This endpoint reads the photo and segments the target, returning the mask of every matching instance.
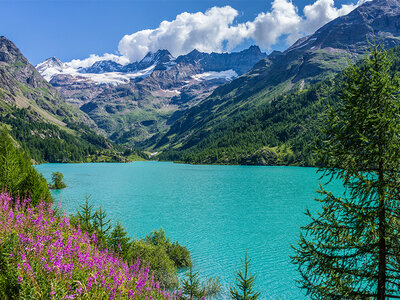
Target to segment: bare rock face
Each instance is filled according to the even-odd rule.
[[[208,96],[218,87],[245,73],[256,63],[267,56],[258,47],[253,46],[248,49],[237,53],[202,53],[196,50],[186,55],[175,58],[166,50],[160,50],[155,53],[149,53],[139,62],[122,65],[112,61],[98,61],[89,67],[75,70],[55,58],[51,58],[36,66],[37,70],[71,103],[77,106],[86,113],[113,139],[118,142],[130,142],[141,141],[167,129],[181,112],[195,105]]]

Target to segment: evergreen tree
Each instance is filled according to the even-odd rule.
[[[15,143],[11,138],[5,129],[0,129],[0,191],[4,189],[13,196],[30,197],[32,204],[35,205],[42,201],[51,202],[52,198],[48,188],[46,180],[40,175],[32,165],[29,156],[20,149],[18,149]]]
[[[185,277],[182,281],[182,294],[185,298],[189,300],[198,299],[202,299],[206,297],[213,297],[217,295],[221,292],[221,286],[219,277],[213,278],[211,277],[206,279],[202,284],[200,278],[199,272],[193,272],[193,267],[194,266],[190,265],[189,270],[185,273]]]
[[[127,233],[123,227],[120,221],[117,221],[116,225],[113,229],[109,237],[108,245],[111,250],[125,258],[127,257],[129,247],[130,239]]]
[[[191,265],[188,271],[185,275],[185,277],[182,281],[182,293],[186,298],[187,299],[192,300],[201,298],[203,295],[201,286],[200,281],[200,277],[198,272],[193,272],[193,268],[192,265]]]
[[[94,221],[93,223],[95,232],[98,240],[101,245],[103,246],[106,244],[106,240],[108,236],[109,231],[111,228],[111,224],[110,226],[111,220],[107,218],[107,214],[101,207],[95,212],[94,217]]]
[[[241,270],[236,272],[236,287],[231,287],[230,290],[231,298],[235,300],[255,300],[260,296],[260,292],[253,291],[253,286],[256,278],[257,277],[249,272],[249,268],[251,261],[248,257],[247,252],[243,261],[244,273]]]
[[[328,116],[325,130],[328,138],[320,149],[323,177],[330,179],[336,179],[343,183],[346,191],[339,198],[321,187],[322,211],[316,217],[307,212],[311,219],[311,223],[303,228],[296,256],[292,259],[298,266],[301,276],[300,284],[313,299],[358,299],[375,298],[381,300],[393,297],[399,298],[400,276],[399,249],[400,234],[398,218],[400,214],[399,202],[400,198],[400,122],[399,81],[389,73],[391,62],[386,52],[381,45],[374,45],[363,64],[350,65],[346,72],[346,78],[341,95],[341,101],[336,109],[332,109]]]
[[[93,223],[94,215],[93,210],[93,206],[90,202],[90,196],[85,196],[85,203],[81,205],[79,205],[79,210],[77,211],[77,215],[78,221],[83,231],[87,231],[90,235],[92,234],[94,230]]]

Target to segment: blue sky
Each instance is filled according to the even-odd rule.
[[[168,48],[176,56],[194,47],[209,51],[231,51],[240,50],[252,44],[258,44],[265,50],[282,50],[300,35],[308,33],[335,16],[347,13],[353,7],[342,7],[342,5],[356,4],[357,0],[335,0],[330,9],[327,5],[334,0],[315,0],[311,1],[297,0],[276,0],[275,7],[279,4],[294,7],[296,14],[288,12],[288,17],[275,14],[271,0],[196,0],[132,0],[128,1],[110,0],[82,0],[50,0],[44,1],[0,0],[0,35],[4,35],[15,43],[32,63],[36,64],[53,55],[64,61],[75,59],[85,59],[91,54],[103,55],[105,53],[120,55],[122,50],[124,56],[132,60],[137,60],[148,50],[153,51],[156,47]],[[163,20],[171,22],[164,33],[160,32],[133,34],[146,29],[157,29]],[[228,5],[232,8],[217,10],[206,17],[194,14],[199,12],[205,15],[207,10],[213,7],[224,7]],[[303,9],[306,6],[317,2],[321,5],[309,8],[310,20],[306,20]],[[173,22],[177,16],[185,12],[189,13],[184,21]],[[190,32],[186,32],[182,27],[192,23],[196,23]],[[218,13],[230,20],[221,25]],[[196,29],[203,22],[210,23],[209,28]],[[211,29],[217,28],[212,22],[218,22],[218,30],[227,32],[222,34]],[[182,29],[186,35],[183,41],[175,36],[183,36]],[[119,44],[124,35],[129,35],[122,44]],[[280,7],[284,14],[290,9]],[[205,37],[212,41],[216,40],[214,44],[209,44]],[[232,26],[238,30],[232,33]],[[198,43],[192,39],[204,40]],[[151,34],[153,40],[148,40]],[[278,28],[278,32],[272,32]]]

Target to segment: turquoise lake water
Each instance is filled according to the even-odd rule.
[[[321,205],[312,199],[317,196],[318,180],[319,176],[314,168],[286,167],[213,166],[177,164],[165,162],[136,162],[125,164],[44,164],[36,167],[49,180],[53,171],[63,172],[67,188],[61,191],[52,192],[57,202],[59,199],[68,212],[74,212],[78,205],[84,202],[85,195],[90,195],[92,202],[96,207],[101,205],[113,220],[119,219],[132,237],[139,238],[156,229],[163,228],[172,241],[178,241],[190,250],[196,269],[204,276],[219,276],[226,289],[233,283],[234,273],[240,266],[240,261],[246,251],[252,260],[251,271],[257,274],[256,288],[262,292],[261,299],[307,299],[295,283],[298,275],[295,267],[290,262],[290,255],[294,254],[291,245],[297,244],[301,225],[307,224],[309,220],[304,214],[307,208],[314,211]],[[339,188],[331,185],[330,190]]]

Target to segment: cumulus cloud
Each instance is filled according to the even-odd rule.
[[[121,54],[128,57],[132,61],[136,61],[142,58],[149,52],[154,52],[160,49],[168,49],[172,55],[177,56],[181,54],[190,52],[191,50],[196,49],[202,52],[210,52],[214,51],[219,52],[232,48],[241,43],[249,32],[246,24],[232,25],[238,15],[238,11],[229,6],[223,7],[214,7],[208,10],[204,13],[200,12],[191,14],[186,12],[178,15],[174,21],[163,21],[157,29],[139,31],[130,35],[125,35],[120,42],[118,48]]]
[[[269,47],[277,42],[278,38],[284,35],[297,33],[299,27],[303,20],[299,15],[297,9],[291,1],[283,0],[275,0],[272,4],[272,8],[271,12],[263,13],[263,12],[258,15],[252,23],[253,26],[251,34],[252,38],[262,47]]]
[[[316,0],[315,2],[304,7],[302,17],[299,13],[298,10],[290,0],[274,0],[271,11],[266,13],[260,13],[252,23],[254,26],[254,30],[250,35],[259,45],[265,48],[269,48],[275,44],[281,36],[285,36],[288,45],[292,44],[299,38],[314,32],[322,26],[336,18],[347,14],[360,5],[371,0],[360,0],[355,4],[351,4],[343,5],[339,8],[335,7],[334,0]]]
[[[328,22],[340,16],[347,14],[355,8],[369,0],[360,0],[355,4],[342,5],[341,7],[335,7],[334,0],[317,0],[313,3],[304,7],[303,14],[299,13],[298,8],[289,0],[273,0],[270,12],[260,12],[254,20],[243,23],[234,23],[239,12],[230,6],[220,7],[214,7],[203,13],[183,13],[179,15],[172,21],[163,21],[158,28],[143,30],[123,37],[118,48],[121,54],[128,57],[130,61],[136,61],[141,59],[149,52],[154,52],[160,49],[167,49],[175,56],[187,53],[194,49],[204,52],[216,52],[229,51],[247,39],[252,39],[263,48],[269,48],[278,42],[281,37],[285,36],[289,45],[300,37],[311,33]]]
[[[102,56],[92,55],[84,60],[74,60],[69,63],[71,67],[87,67],[100,60],[111,60],[123,64],[140,60],[149,52],[155,52],[160,49],[167,49],[175,56],[185,54],[195,49],[204,52],[216,52],[229,51],[247,39],[251,39],[262,48],[269,49],[284,36],[289,46],[299,38],[313,32],[328,22],[340,16],[347,14],[358,6],[370,0],[360,0],[355,4],[349,4],[336,7],[333,0],[318,0],[306,6],[301,13],[291,0],[273,0],[270,12],[260,12],[255,19],[247,22],[239,23],[235,21],[239,14],[237,10],[229,6],[221,7],[213,7],[205,12],[189,13],[185,12],[178,15],[174,20],[161,22],[158,28],[141,30],[132,34],[125,35],[119,42],[118,49],[121,55],[107,54]]]
[[[343,5],[339,9],[334,6],[334,0],[316,0],[313,4],[305,6],[304,11],[304,20],[301,27],[301,31],[308,33],[314,32],[316,30],[320,27],[332,20],[340,16],[347,14],[356,8],[360,4],[352,5]]]
[[[91,66],[96,62],[99,61],[110,60],[118,63],[124,65],[130,63],[128,58],[129,57],[112,54],[106,53],[101,56],[93,54],[92,54],[87,58],[82,60],[78,59],[75,59],[67,63],[66,64],[70,67],[74,68],[74,69],[90,67]]]

